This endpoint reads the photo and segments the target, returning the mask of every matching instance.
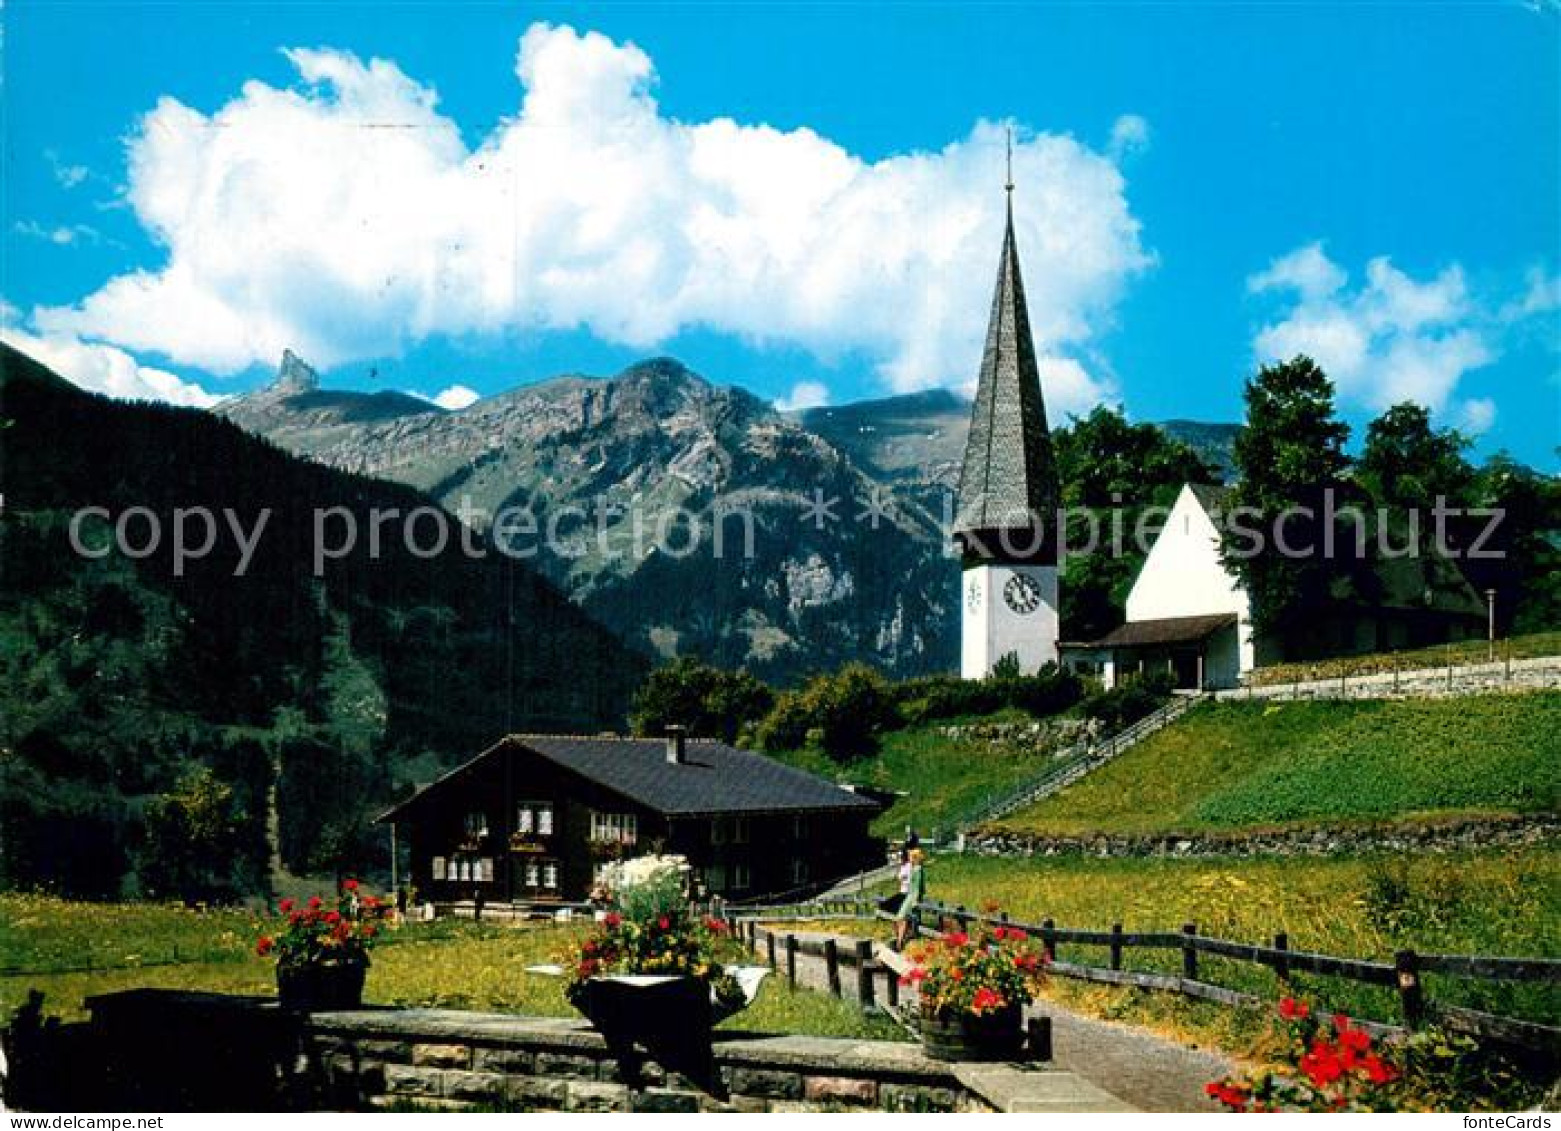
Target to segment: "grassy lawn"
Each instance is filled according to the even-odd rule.
[[[1141,833],[1270,827],[1317,821],[1370,821],[1432,815],[1550,811],[1556,808],[1561,776],[1561,692],[1436,700],[1268,703],[1236,701],[1201,705],[1183,719],[1066,790],[1000,822],[1000,827],[1061,835],[1097,832]]]
[[[1191,921],[1204,933],[1243,942],[1269,942],[1278,930],[1287,932],[1291,947],[1344,956],[1390,960],[1396,950],[1411,947],[1425,953],[1561,957],[1561,854],[1549,847],[1443,856],[1193,860],[1060,857],[1016,860],[941,855],[933,858],[928,875],[930,898],[975,908],[994,901],[1018,920],[1037,922],[1049,916],[1060,926],[1103,928],[1120,921],[1127,930],[1174,930]],[[1432,976],[1427,991],[1433,999],[1543,1020],[1561,1015],[1561,992],[1557,988],[1468,981]],[[1316,1000],[1366,1017],[1396,1018],[1396,997],[1388,991],[1333,979],[1297,976],[1297,985]],[[1267,996],[1280,996],[1278,980],[1264,968],[1201,956],[1202,971],[1210,981]],[[1179,972],[1178,952],[1129,950],[1126,961],[1130,968]],[[1063,947],[1060,958],[1105,966],[1105,948]]]
[[[808,749],[777,755],[780,759],[830,779],[906,791],[906,796],[900,798],[874,822],[873,831],[878,835],[898,838],[909,824],[923,833],[948,825],[990,799],[1043,770],[1051,761],[1050,755],[1010,746],[950,739],[941,733],[943,727],[968,722],[996,723],[1036,721],[1026,714],[1005,712],[972,720],[952,719],[921,727],[913,727],[883,734],[879,751],[872,757],[842,765],[827,758],[821,751]]]
[[[1286,931],[1292,948],[1386,961],[1406,946],[1428,953],[1561,957],[1561,854],[1550,847],[1444,856],[1194,860],[1060,857],[1019,860],[937,854],[929,865],[929,895],[942,903],[978,908],[994,902],[1018,921],[1036,923],[1049,916],[1061,927],[1103,928],[1120,921],[1127,930],[1173,930],[1193,921],[1202,933],[1239,941],[1270,942],[1275,931]],[[1271,1009],[1233,1009],[1164,992],[1103,986],[1058,977],[1050,980],[1044,996],[1091,1016],[1143,1025],[1191,1042],[1262,1060],[1278,1051]],[[1299,973],[1286,988],[1265,968],[1202,955],[1201,978],[1274,1001],[1288,992],[1350,1015],[1392,1022],[1399,1019],[1397,997],[1391,990]],[[1431,1000],[1551,1023],[1561,1014],[1561,988],[1462,980],[1433,975],[1425,983]],[[798,923],[798,928],[888,940],[893,928],[885,922],[839,921]],[[1127,969],[1180,974],[1179,952],[1128,949],[1123,959]],[[1107,966],[1106,948],[1063,944],[1060,960]]]
[[[81,1017],[86,996],[146,986],[247,994],[274,994],[273,966],[252,952],[261,925],[250,915],[234,911],[197,912],[151,904],[86,904],[34,896],[0,895],[0,1013],[8,1016],[34,987],[46,994],[46,1012],[68,1018]],[[524,973],[525,966],[548,962],[570,940],[571,929],[547,926],[511,927],[445,920],[430,924],[413,924],[394,932],[374,951],[365,994],[368,1003],[566,1016],[573,1015],[558,979]],[[903,1039],[903,1032],[887,1021],[861,1017],[850,1004],[813,991],[787,989],[782,980],[768,979],[754,1005],[725,1024],[728,1028],[876,1039]]]
[[[1442,667],[1450,662],[1456,665],[1486,663],[1489,657],[1489,643],[1482,639],[1395,653],[1379,653],[1307,663],[1271,665],[1256,670],[1252,676],[1254,683],[1261,685],[1362,675],[1400,670]],[[1513,660],[1561,655],[1561,632],[1541,632],[1496,641],[1496,657],[1498,661],[1510,656]]]

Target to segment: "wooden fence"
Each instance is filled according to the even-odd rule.
[[[1053,975],[1098,983],[1166,991],[1230,1006],[1260,1005],[1268,999],[1207,981],[1199,959],[1204,955],[1266,967],[1283,982],[1298,972],[1392,989],[1398,999],[1401,1025],[1360,1020],[1360,1026],[1379,1035],[1398,1033],[1435,1022],[1457,1031],[1538,1052],[1553,1060],[1561,1059],[1561,1027],[1430,1001],[1422,982],[1426,974],[1475,980],[1561,985],[1561,959],[1423,954],[1407,948],[1396,953],[1392,962],[1348,958],[1292,949],[1285,933],[1277,933],[1269,945],[1243,943],[1202,935],[1191,922],[1176,931],[1128,932],[1119,923],[1106,930],[1058,927],[1050,918],[1036,924],[973,912],[961,906],[929,902],[918,905],[924,933],[939,934],[951,926],[964,930],[976,922],[1022,929],[1039,941]],[[857,1000],[870,1005],[877,999],[872,978],[881,971],[890,974],[885,991],[890,1006],[897,1006],[897,980],[864,943],[847,949],[834,940],[800,939],[794,934],[781,935],[765,925],[808,919],[874,919],[882,917],[874,901],[833,900],[746,910],[736,927],[756,953],[763,947],[773,968],[779,972],[782,952],[788,978],[795,983],[797,954],[823,958],[830,989],[840,996],[840,965],[856,968]],[[1179,951],[1179,975],[1124,969],[1124,954],[1133,949]],[[1106,966],[1064,960],[1060,948],[1066,945],[1102,947],[1108,952]]]

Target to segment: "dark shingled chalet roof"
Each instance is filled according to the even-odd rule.
[[[1086,647],[1120,647],[1153,646],[1200,642],[1220,629],[1236,624],[1238,617],[1233,613],[1216,614],[1156,619],[1125,623],[1098,640],[1089,643]]]
[[[1033,527],[1035,515],[1050,519],[1058,504],[1059,489],[1015,240],[1010,200],[997,281],[958,489],[958,510],[953,528],[956,534]]]
[[[488,758],[509,754],[523,756],[529,752],[657,812],[671,816],[766,812],[877,811],[878,803],[814,775],[763,756],[714,741],[688,739],[682,763],[667,762],[665,739],[536,735],[513,735],[426,787],[378,820],[391,820]]]

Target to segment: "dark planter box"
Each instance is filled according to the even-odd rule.
[[[995,1013],[980,1015],[955,1012],[923,1013],[921,1020],[921,1033],[924,1050],[930,1058],[942,1061],[1007,1061],[1020,1059],[1023,1039],[1019,1006],[1010,1006]]]
[[[368,962],[337,962],[292,966],[278,965],[276,973],[280,1003],[284,1009],[302,1012],[355,1009],[361,1006]]]

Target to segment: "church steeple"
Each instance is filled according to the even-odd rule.
[[[1006,188],[1007,195],[1006,225],[983,357],[960,478],[954,533],[967,552],[986,556],[994,550],[1000,531],[1010,531],[1009,543],[1031,544],[1036,539],[1020,537],[1042,523],[1044,544],[1030,560],[1055,560],[1056,541],[1051,527],[1058,504],[1059,491],[1014,232],[1012,196],[1011,146]]]

